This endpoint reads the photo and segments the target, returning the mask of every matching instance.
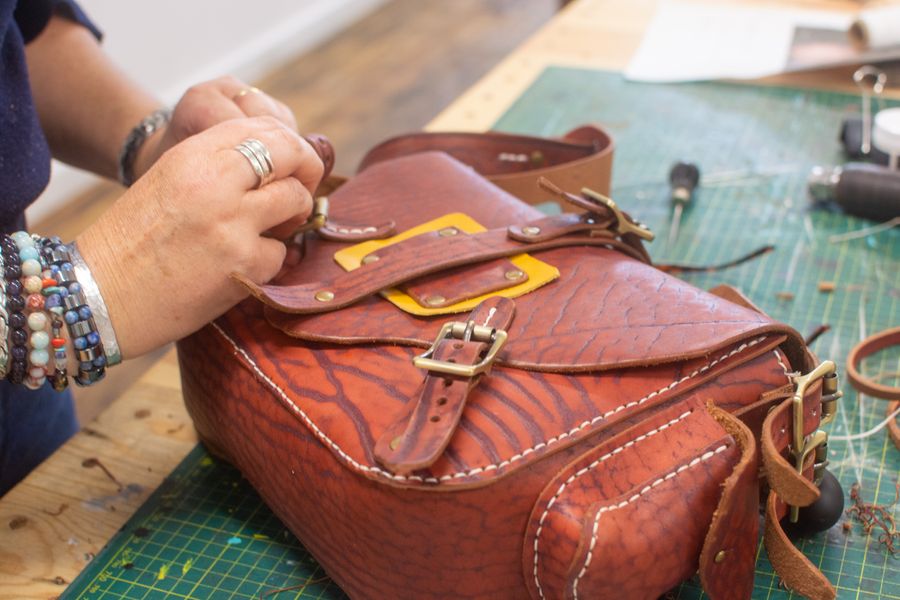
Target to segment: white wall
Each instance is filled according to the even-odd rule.
[[[252,81],[302,52],[320,43],[372,10],[385,0],[182,0],[79,0],[82,6],[104,33],[104,49],[133,77],[169,104],[173,104],[191,84],[223,74],[232,74],[248,81]],[[98,180],[91,175],[54,161],[50,186],[27,212],[29,220],[38,221]]]

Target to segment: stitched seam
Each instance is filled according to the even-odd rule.
[[[674,478],[679,474],[703,462],[728,449],[728,444],[724,444],[713,450],[709,451],[672,471],[665,476],[656,480],[628,499],[617,504],[603,507],[599,509],[594,519],[592,531],[592,537],[587,555],[583,566],[573,583],[573,600],[578,600],[578,586],[581,579],[585,574],[591,562],[596,543],[600,517],[603,513],[615,511],[630,504],[661,484]]]
[[[533,576],[540,598],[544,600],[544,593],[539,578],[539,542],[545,521],[552,507],[568,486],[576,480],[607,460],[625,449],[635,445],[661,432],[686,418],[693,413],[693,409],[684,413],[653,430],[647,432],[614,449],[597,459],[589,465],[572,474],[559,488],[547,504],[538,522],[538,527],[535,534],[533,565]]]
[[[627,403],[582,423],[570,430],[560,434],[523,451],[501,462],[441,476],[440,478],[411,475],[407,476],[394,474],[377,467],[361,464],[346,453],[318,427],[306,413],[267,375],[262,371],[245,350],[238,345],[216,322],[211,324],[229,343],[265,384],[278,394],[313,432],[318,438],[335,452],[352,467],[362,472],[378,475],[392,481],[403,482],[410,481],[435,484],[447,481],[471,476],[505,467],[524,458],[529,454],[550,446],[595,424],[620,411],[642,404],[650,399],[673,389],[682,383],[707,371],[719,363],[765,340],[765,336],[742,344],[728,353],[698,368],[688,375],[672,382],[668,385],[638,400]]]
[[[789,383],[791,382],[790,376],[791,372],[783,361],[780,354],[777,348],[773,350],[773,354],[774,354],[778,363],[782,368],[784,373],[787,378]]]

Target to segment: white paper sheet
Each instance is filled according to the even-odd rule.
[[[661,4],[647,30],[640,46],[625,71],[625,76],[631,80],[654,82],[671,82],[728,78],[733,79],[750,79],[809,67],[826,53],[830,64],[850,60],[843,54],[836,56],[832,47],[849,46],[846,34],[854,16],[839,12],[750,7],[669,0]],[[798,45],[798,38],[805,43]]]

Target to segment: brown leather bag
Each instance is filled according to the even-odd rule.
[[[584,129],[580,139],[606,139],[584,144],[580,154],[558,141],[468,137],[450,149],[492,176],[518,176],[513,191],[530,182],[532,200],[558,199],[579,212],[547,217],[444,152],[407,152],[409,139],[377,148],[359,173],[331,194],[327,226],[305,237],[302,263],[270,286],[243,281],[257,298],[246,301],[178,345],[185,400],[202,439],[213,451],[233,462],[340,586],[353,598],[654,598],[698,572],[705,590],[715,599],[748,598],[752,590],[760,499],[765,498],[769,554],[789,587],[814,598],[834,597],[830,584],[788,541],[778,522],[789,506],[808,506],[817,499],[816,431],[836,400],[833,365],[816,361],[794,329],[769,319],[730,287],[704,292],[653,267],[642,246],[649,232],[606,200],[611,152],[609,138]],[[361,239],[399,234],[452,213],[463,213],[485,228],[481,232],[447,225],[389,246],[357,247]],[[518,260],[523,253],[558,271],[558,278],[515,298],[502,297],[516,286],[537,283]],[[413,315],[390,302],[400,296],[420,312],[445,310],[487,296],[463,314]],[[537,189],[531,159],[539,154],[553,183]],[[336,264],[335,254],[364,251],[353,271]],[[587,174],[597,193],[578,194]],[[582,174],[566,171],[574,160]]]

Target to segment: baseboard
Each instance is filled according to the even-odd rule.
[[[174,104],[190,85],[225,74],[231,74],[247,81],[254,81],[330,38],[382,4],[386,0],[331,0],[327,2],[305,3],[305,9],[275,23],[269,28],[242,42],[213,62],[202,65],[188,76],[162,90],[155,90],[166,104]],[[29,222],[45,220],[91,186],[97,184],[100,180],[94,175],[58,162],[53,161],[51,182],[41,196],[26,212]]]

